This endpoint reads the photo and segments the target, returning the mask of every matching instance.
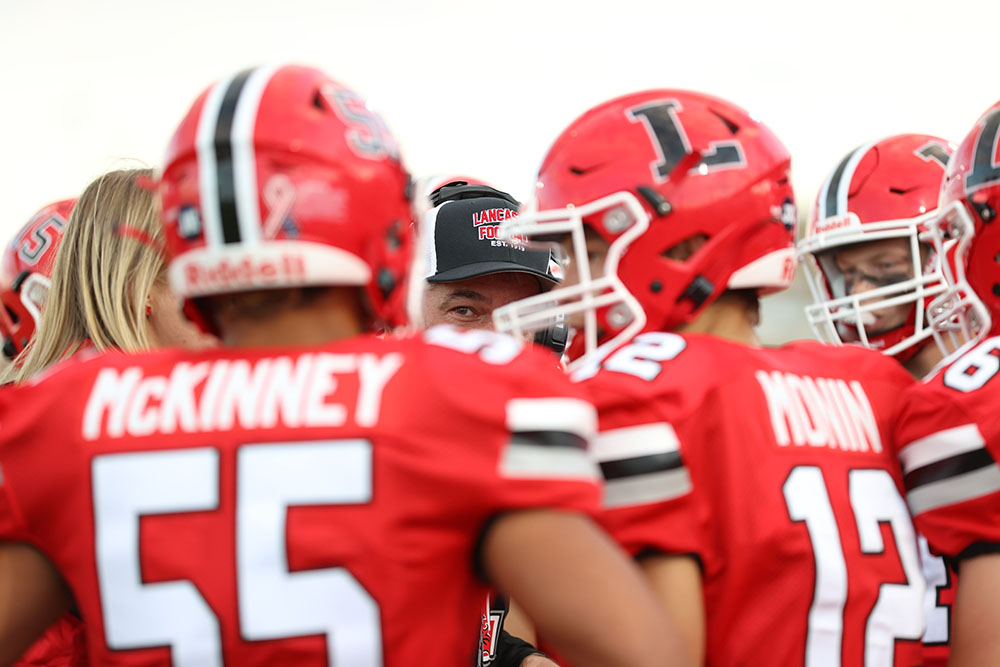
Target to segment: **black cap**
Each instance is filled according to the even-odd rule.
[[[497,273],[520,272],[532,274],[545,282],[545,287],[558,281],[552,271],[559,271],[558,265],[548,250],[527,249],[499,238],[500,223],[517,216],[516,206],[506,199],[494,197],[477,198],[446,201],[429,212],[425,229],[432,246],[428,248],[427,281],[432,283],[453,282]]]

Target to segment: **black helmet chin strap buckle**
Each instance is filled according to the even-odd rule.
[[[693,310],[697,310],[713,293],[715,289],[713,283],[703,276],[698,274],[687,287],[681,295],[677,299],[677,303],[687,300],[693,303]]]
[[[553,350],[556,354],[561,355],[564,351],[568,341],[568,328],[563,321],[551,327],[536,332],[533,341],[536,345],[540,345]]]
[[[651,187],[647,186],[638,186],[637,191],[652,207],[658,216],[664,216],[668,214],[672,211],[672,206],[669,201],[664,198],[661,194]]]

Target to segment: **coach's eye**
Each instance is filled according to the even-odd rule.
[[[480,314],[476,309],[470,306],[466,306],[456,306],[451,308],[448,312],[456,318],[462,320],[470,321],[478,318]]]

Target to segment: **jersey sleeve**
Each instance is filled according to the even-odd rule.
[[[1000,551],[1000,468],[997,463],[999,443],[997,437],[989,438],[989,431],[961,402],[965,397],[937,384],[917,384],[910,388],[904,398],[896,424],[895,440],[902,470],[907,501],[918,529],[928,540],[933,551],[949,557],[961,557],[989,551]]]
[[[466,353],[430,350],[430,366],[425,399],[434,401],[428,415],[443,447],[459,439],[461,452],[449,455],[449,464],[441,469],[454,471],[452,481],[464,494],[468,510],[491,516],[524,509],[547,508],[597,515],[600,499],[600,472],[586,450],[596,429],[596,411],[579,388],[571,384],[550,352],[521,346],[510,338],[483,331],[461,331],[437,328],[429,331],[440,344]]]
[[[493,511],[499,513],[514,510],[542,507],[583,513],[593,516],[599,512],[601,490],[599,469],[587,451],[597,429],[597,416],[595,408],[553,362],[551,353],[529,349],[506,369],[516,378],[511,387],[500,387],[501,445],[496,456],[496,477],[493,491]]]
[[[601,523],[623,548],[634,556],[650,552],[703,556],[707,536],[701,528],[701,517],[705,514],[704,499],[693,485],[690,464],[691,449],[698,434],[684,432],[677,397],[637,378],[624,379],[606,372],[583,384],[599,408],[600,428],[591,450],[600,466],[605,484],[602,507]]]
[[[595,448],[605,480],[605,490],[601,523],[622,547],[634,556],[652,552],[703,557],[706,535],[699,529],[700,497],[695,491],[683,448],[672,424],[660,422],[608,430],[597,435]]]

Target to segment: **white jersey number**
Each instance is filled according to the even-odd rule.
[[[979,390],[1000,371],[1000,336],[986,340],[949,366],[944,375],[944,384],[953,389],[966,393]]]
[[[879,554],[885,550],[880,524],[888,523],[891,527],[907,582],[903,584],[882,583],[878,598],[868,617],[865,630],[865,667],[892,667],[895,639],[919,640],[923,632],[923,604],[924,584],[917,553],[913,526],[905,504],[888,471],[876,469],[850,470],[849,477],[849,493],[862,554]],[[806,667],[838,667],[841,663],[844,607],[847,601],[848,573],[839,531],[821,469],[813,466],[798,466],[792,470],[783,488],[791,520],[805,522],[813,548],[816,570],[815,592],[810,610],[806,646]]]
[[[339,567],[291,573],[288,568],[285,533],[288,508],[299,505],[338,505],[370,502],[372,490],[372,444],[362,440],[244,445],[237,454],[236,564],[241,637],[248,641],[326,634],[329,664],[376,667],[382,664],[380,623],[377,603],[346,569]],[[181,450],[101,455],[93,460],[93,482],[97,566],[107,645],[117,650],[170,646],[174,666],[223,666],[218,619],[191,580],[143,584],[139,548],[139,525],[141,516],[217,510],[219,506],[219,453],[211,447]]]
[[[950,615],[951,605],[939,603],[938,598],[942,589],[947,589],[951,584],[950,577],[945,563],[942,557],[931,554],[926,538],[920,535],[918,539],[919,550],[924,576],[927,583],[924,606],[927,626],[923,639],[925,644],[940,645],[950,643]]]

